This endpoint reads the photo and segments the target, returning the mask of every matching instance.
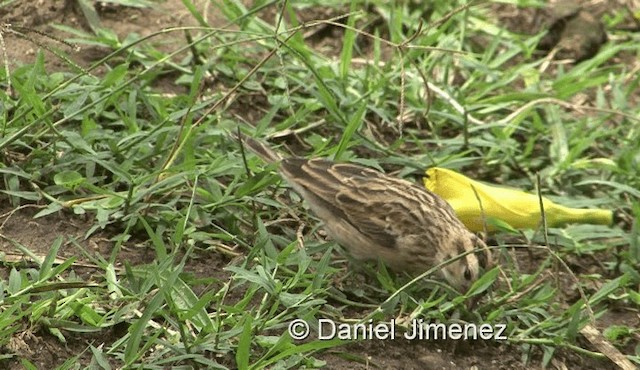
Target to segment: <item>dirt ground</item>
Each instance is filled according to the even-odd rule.
[[[483,343],[462,343],[454,347],[450,342],[396,341],[370,341],[353,344],[340,349],[368,359],[369,364],[358,365],[330,351],[317,357],[328,363],[327,368],[338,369],[368,368],[372,367],[404,369],[530,369],[522,363],[519,349],[503,345]],[[6,255],[6,260],[14,263],[31,264],[8,240],[14,240],[45,256],[56,238],[63,237],[65,243],[60,252],[61,257],[81,255],[71,240],[75,240],[89,252],[109,256],[113,243],[108,230],[97,233],[87,239],[83,238],[93,220],[66,212],[60,212],[43,218],[33,219],[33,215],[39,211],[39,206],[24,206],[19,208],[5,207],[0,216],[0,252]],[[93,334],[67,334],[68,343],[60,343],[54,336],[37,330],[22,332],[14,338],[10,350],[24,354],[42,369],[59,367],[63,360],[84,351],[89,343],[108,346],[120,334],[113,331]],[[180,0],[166,0],[155,10],[126,8],[104,5],[99,9],[102,24],[123,37],[132,32],[145,35],[166,27],[189,24],[193,22]],[[3,22],[32,28],[65,38],[62,32],[52,28],[51,24],[63,24],[89,31],[75,1],[39,0],[35,1],[19,1],[0,9],[0,16]],[[36,49],[33,43],[9,30],[3,33],[11,67],[34,61]],[[553,24],[552,20],[543,14],[530,14],[505,5],[495,8],[501,11],[505,22],[511,22],[515,25],[530,24],[532,28]],[[574,353],[560,351],[553,363],[557,368],[582,369],[597,369],[609,367],[611,363],[578,356]],[[188,269],[197,274],[207,274],[213,264],[225,265],[228,261],[223,256],[212,253],[192,260]],[[84,67],[105,56],[109,51],[94,47],[83,47],[79,52],[67,51],[75,62]],[[127,260],[132,264],[148,263],[153,258],[146,247],[126,247],[119,256],[121,261]],[[89,280],[94,267],[84,257],[80,257],[75,271]],[[332,37],[342,37],[340,32],[327,32],[319,36],[318,48],[332,43]],[[47,52],[47,71],[68,67]],[[607,317],[606,321],[633,320],[638,324],[638,316]],[[211,24],[222,25],[224,21],[216,18],[212,8],[209,15]],[[79,359],[84,365],[88,364],[91,354],[87,352]],[[0,363],[0,367],[21,368],[18,363]],[[0,267],[0,276],[7,278],[10,267]],[[599,42],[600,35],[596,34],[590,42]],[[40,34],[28,33],[30,37],[41,39]],[[166,36],[176,38],[175,42],[181,42],[178,34]],[[195,1],[201,9],[204,1]],[[310,14],[312,20],[318,14]]]

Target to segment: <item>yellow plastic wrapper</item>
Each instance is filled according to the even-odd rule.
[[[424,180],[425,187],[447,201],[452,207],[462,222],[472,231],[476,232],[484,230],[479,198],[487,221],[487,231],[495,231],[501,222],[515,229],[530,229],[537,228],[542,222],[539,199],[537,194],[531,194],[517,189],[485,184],[471,179],[457,172],[447,169],[435,167],[427,170]],[[613,214],[612,210],[592,209],[575,209],[556,204],[543,196],[543,204],[548,227],[560,227],[566,224],[573,223],[599,224],[610,225],[613,221]]]

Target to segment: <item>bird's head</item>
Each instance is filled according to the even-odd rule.
[[[469,288],[479,277],[482,270],[486,269],[490,266],[491,260],[490,252],[485,243],[474,234],[465,229],[460,235],[456,235],[449,239],[450,245],[444,246],[441,261],[453,260],[442,268],[442,273],[447,281],[462,292],[466,292]],[[455,260],[456,257],[467,252],[469,253]]]

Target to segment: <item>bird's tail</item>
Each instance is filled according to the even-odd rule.
[[[267,163],[277,162],[283,159],[279,154],[272,149],[266,144],[259,141],[240,132],[238,132],[233,135],[240,143],[253,152]]]

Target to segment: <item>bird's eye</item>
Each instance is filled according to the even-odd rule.
[[[470,281],[472,279],[472,275],[470,270],[467,267],[464,272],[464,278],[468,281]]]

